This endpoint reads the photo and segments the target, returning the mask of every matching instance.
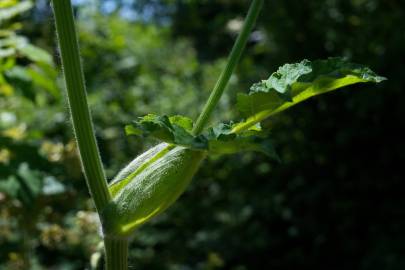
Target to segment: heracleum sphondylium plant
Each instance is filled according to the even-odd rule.
[[[283,65],[267,79],[253,85],[247,94],[239,94],[237,98],[237,107],[245,118],[239,122],[222,123],[212,127],[205,128],[210,116],[225,89],[242,53],[263,4],[263,0],[253,0],[242,29],[229,56],[227,64],[196,122],[184,116],[161,116],[150,114],[140,118],[125,127],[127,135],[151,137],[162,142],[139,156],[128,165],[108,184],[104,172],[96,142],[88,106],[71,4],[70,0],[52,0],[58,38],[66,85],[69,107],[86,181],[97,211],[100,216],[106,256],[106,268],[116,270],[127,269],[128,239],[135,229],[163,211],[173,204],[186,188],[206,157],[211,154],[231,154],[243,151],[259,151],[275,159],[278,158],[264,130],[260,126],[260,122],[313,96],[332,91],[352,84],[369,82],[378,83],[385,79],[377,75],[367,67],[349,62],[340,58],[332,58],[312,61],[304,60],[298,63]]]

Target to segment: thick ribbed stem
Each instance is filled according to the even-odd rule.
[[[128,268],[128,263],[127,265],[128,257],[128,241],[127,239],[123,239],[105,238],[104,240],[106,259],[106,270],[127,270]]]
[[[88,187],[95,204],[98,213],[102,212],[105,207],[111,200],[111,196],[108,187],[97,145],[94,133],[93,126],[88,106],[83,72],[80,60],[78,43],[75,28],[72,6],[70,0],[52,0],[53,9],[55,16],[56,27],[65,79],[68,101],[73,127],[86,180]],[[127,270],[127,240],[113,240],[105,239],[106,261],[108,270]]]
[[[73,12],[70,0],[53,0],[52,3],[55,17],[56,27],[65,79],[69,106],[75,135],[87,184],[98,212],[102,211],[111,199],[107,184],[96,141],[87,101],[86,92],[83,73],[79,55],[79,51],[74,22]]]

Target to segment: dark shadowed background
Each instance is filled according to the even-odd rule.
[[[174,206],[135,233],[130,249],[130,269],[206,270],[223,269],[292,269],[405,270],[405,220],[404,171],[405,153],[404,134],[405,62],[405,2],[397,0],[345,0],[277,1],[266,1],[257,26],[237,71],[212,121],[240,118],[234,105],[237,92],[247,92],[251,84],[267,77],[281,64],[333,56],[344,56],[355,62],[365,64],[389,80],[377,85],[357,85],[309,101],[265,122],[273,128],[271,135],[283,162],[278,164],[259,154],[244,154],[207,160],[187,191]],[[80,169],[64,97],[53,21],[49,1],[1,0],[0,5],[0,269],[93,269],[102,263],[96,217]],[[74,0],[76,15],[90,104],[102,157],[110,180],[128,161],[156,142],[124,136],[123,127],[132,120],[147,113],[197,115],[224,65],[250,1],[240,0],[150,0]]]

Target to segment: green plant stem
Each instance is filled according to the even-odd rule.
[[[219,101],[229,81],[231,76],[234,71],[248,40],[250,34],[254,26],[263,4],[263,0],[253,0],[248,13],[242,29],[236,41],[228,59],[227,65],[221,74],[199,117],[198,118],[192,132],[195,136],[201,133],[208,121],[215,107]]]
[[[258,123],[259,123],[269,117],[283,110],[276,110],[274,111],[265,111],[261,112],[253,117],[248,118],[246,121],[242,123],[237,125],[236,127],[232,129],[231,133],[240,133],[247,130]]]
[[[91,118],[88,106],[84,81],[84,77],[79,55],[79,49],[76,34],[72,6],[70,0],[53,0],[52,2],[56,25],[56,30],[59,42],[60,51],[64,73],[70,112],[73,124],[74,131],[87,184],[97,210],[99,214],[111,199],[111,196],[108,190],[106,178],[104,172],[95,137]]]
[[[128,263],[127,265],[128,257],[128,241],[129,240],[125,239],[105,238],[104,240],[106,259],[106,269],[109,270],[127,270],[128,268]]]
[[[259,123],[268,118],[289,108],[302,101],[303,101],[308,98],[308,96],[302,95],[298,95],[294,97],[294,102],[289,102],[282,105],[276,109],[274,110],[264,110],[248,118],[242,123],[238,124],[235,128],[232,129],[231,133],[240,133],[247,130],[258,123]]]

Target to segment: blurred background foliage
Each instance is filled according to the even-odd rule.
[[[379,85],[363,85],[317,98],[266,122],[274,130],[272,135],[283,162],[277,165],[262,155],[248,154],[207,160],[188,190],[170,210],[137,231],[130,246],[130,269],[163,269],[176,270],[199,269],[377,269],[405,269],[405,224],[403,166],[405,149],[403,138],[405,107],[399,104],[405,97],[402,73],[405,56],[405,4],[400,0],[289,1],[267,1],[245,54],[212,121],[235,119],[239,117],[233,106],[236,92],[246,91],[252,83],[268,77],[278,66],[287,62],[344,55],[355,62],[366,64],[389,80]],[[96,217],[82,176],[67,112],[52,16],[49,1],[0,0],[0,269],[101,269],[102,259]],[[102,157],[110,179],[126,163],[155,142],[124,137],[123,126],[135,118],[148,113],[197,115],[225,63],[226,57],[238,32],[249,2],[245,0],[120,0],[74,0],[78,29],[91,109]]]

